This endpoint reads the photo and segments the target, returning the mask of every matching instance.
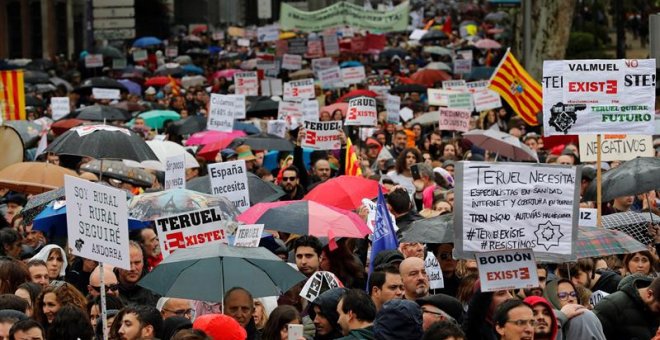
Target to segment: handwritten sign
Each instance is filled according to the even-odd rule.
[[[653,138],[649,135],[606,135],[601,136],[601,142],[600,146],[601,154],[601,161],[625,161],[640,157],[654,157]],[[579,140],[580,158],[582,162],[597,162],[598,147],[596,135],[585,135],[579,135]]]
[[[51,97],[51,105],[52,119],[56,121],[62,118],[67,115],[71,112],[70,105],[70,101],[68,97]]]
[[[65,175],[65,192],[67,208],[67,222],[68,244],[73,255],[101,262],[124,269],[130,269],[129,241],[128,228],[128,214],[126,192],[122,190],[107,186],[98,184],[71,176]]]
[[[482,291],[489,292],[494,292],[502,290],[523,289],[529,289],[539,287],[539,282],[534,255],[534,252],[530,249],[513,250],[479,253],[475,254],[477,262]]]
[[[456,93],[454,94],[449,94],[448,99],[447,106],[451,108],[460,108],[467,109],[470,111],[474,110],[472,98],[472,94],[468,93]]]
[[[350,100],[346,117],[345,122],[346,125],[369,126],[376,126],[377,120],[377,114],[376,101],[374,98],[366,97],[358,97]]]
[[[283,96],[285,101],[301,101],[305,99],[311,99],[315,98],[314,81],[311,77],[306,79],[296,80],[284,83],[284,90]]]
[[[342,126],[341,121],[312,122],[308,121],[304,121],[305,135],[303,139],[302,147],[318,150],[335,150],[341,148],[340,133]]]
[[[302,67],[302,56],[300,55],[288,54],[284,54],[282,58],[282,62],[281,67],[282,69],[291,70],[300,70]]]
[[[258,247],[264,228],[264,224],[253,224],[251,225],[240,225],[236,231],[235,235],[234,246],[237,247],[245,247],[254,248]]]
[[[444,281],[442,271],[437,259],[433,253],[429,251],[427,254],[425,261],[425,269],[428,276],[430,285],[430,289],[439,289],[444,288]]]
[[[460,91],[440,89],[436,89],[428,88],[427,93],[429,105],[438,106],[448,106],[449,102],[449,94],[460,94]]]
[[[165,190],[176,188],[185,189],[186,176],[185,173],[185,154],[180,154],[172,156],[166,158],[165,175],[165,181],[164,186]]]
[[[366,78],[365,70],[364,66],[356,66],[354,67],[348,67],[340,69],[341,73],[342,82],[346,84],[355,84],[362,83]]]
[[[451,80],[443,81],[442,84],[442,88],[446,90],[448,90],[467,91],[468,89],[466,82],[467,81],[460,79],[462,80]]]
[[[269,78],[261,81],[262,96],[281,96],[283,93],[283,88],[282,79],[277,79]]]
[[[111,100],[120,99],[120,91],[119,89],[97,88],[92,88],[92,95],[93,95],[95,99],[107,99]]]
[[[229,95],[223,95],[212,93],[210,99],[210,107],[208,116],[207,129],[215,131],[229,132],[233,131],[234,117],[234,99]]]
[[[282,138],[286,138],[286,134],[287,124],[285,120],[270,120],[267,124],[267,133],[270,134],[278,136]]]
[[[250,205],[249,196],[249,192],[247,184],[247,172],[244,160],[208,164],[208,171],[211,182],[211,191],[213,195],[223,196],[232,201],[237,209],[242,212],[248,209]]]
[[[472,96],[475,108],[478,111],[484,111],[488,110],[495,109],[502,107],[502,103],[500,95],[496,92],[489,89],[482,89],[484,90],[479,90],[472,93]]]
[[[163,257],[167,257],[176,250],[195,247],[212,243],[226,243],[226,228],[228,221],[223,219],[218,207],[211,207],[175,215],[161,217],[155,220],[156,230],[158,235],[160,247]]]
[[[86,68],[90,68],[103,67],[103,55],[101,54],[89,54],[84,58],[85,66]]]
[[[590,305],[593,307],[597,306],[596,305],[602,301],[602,299],[610,294],[601,290],[596,290],[598,291],[593,292],[590,297],[589,300]]]
[[[292,130],[298,127],[303,122],[302,115],[303,117],[302,108],[302,103],[296,102],[280,101],[278,104],[278,120],[282,120],[286,122],[288,129]]]
[[[596,227],[597,225],[597,209],[587,208],[580,208],[579,211],[580,216],[579,217],[579,226],[582,227]]]
[[[385,105],[387,113],[387,119],[388,123],[392,123],[397,124],[400,122],[399,115],[400,110],[401,98],[397,95],[392,95],[386,94],[386,100]]]
[[[469,129],[469,124],[471,115],[471,111],[463,109],[459,109],[439,108],[439,129],[442,130],[454,131],[467,132]]]
[[[579,168],[567,166],[552,166],[524,163],[507,163],[459,162],[456,169],[456,178],[464,178],[457,182],[456,191],[455,216],[457,255],[470,257],[474,252],[533,248],[535,255],[543,260],[553,260],[570,259],[573,255],[573,246],[577,238],[579,190]]]
[[[339,279],[331,272],[325,271],[317,271],[309,278],[301,290],[299,295],[308,301],[312,302],[320,295],[324,292],[330,289],[343,287],[343,285]]]
[[[243,95],[258,96],[258,78],[256,72],[241,72],[234,74],[235,94]]]
[[[468,74],[472,72],[472,60],[462,59],[455,59],[454,61],[453,68],[454,74]]]
[[[137,50],[134,50],[132,54],[133,55],[133,59],[135,62],[139,62],[144,61],[148,59],[148,54],[146,50],[142,50],[141,49]]]

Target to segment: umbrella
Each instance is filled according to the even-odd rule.
[[[40,133],[42,129],[42,126],[36,123],[30,121],[20,120],[9,120],[4,122],[4,125],[9,126],[16,130],[20,136],[26,149],[28,149],[36,146],[40,138]]]
[[[192,48],[185,51],[185,54],[190,55],[205,56],[209,56],[210,54],[210,52],[208,50],[200,48],[194,47],[196,48]]]
[[[602,175],[602,201],[610,201],[617,197],[633,195],[644,193],[660,188],[660,158],[644,157],[641,157],[625,162],[618,167],[608,171]],[[597,181],[592,181],[584,195],[584,199],[590,201],[596,200],[596,191]]]
[[[575,255],[577,258],[598,257],[620,254],[627,254],[647,250],[646,246],[625,233],[620,231],[609,229],[589,227],[578,227],[578,238],[575,247]]]
[[[494,67],[484,67],[481,66],[477,67],[473,67],[471,73],[467,75],[466,79],[472,81],[475,80],[485,80],[490,79],[495,69]]]
[[[86,121],[78,119],[72,118],[66,118],[57,121],[50,125],[50,129],[55,136],[58,136],[64,133],[74,127],[79,126],[86,122]]]
[[[347,102],[354,98],[364,96],[374,98],[378,97],[378,95],[376,92],[369,90],[361,89],[357,89],[359,90],[353,90],[340,97],[336,102]]]
[[[279,108],[279,102],[273,100],[267,96],[246,96],[246,114],[250,116],[250,117],[261,116],[277,115]]]
[[[401,242],[414,242],[438,244],[441,243],[453,243],[454,239],[453,214],[445,214],[434,217],[418,220],[413,222],[410,227],[402,236]]]
[[[265,132],[257,134],[244,137],[239,137],[235,139],[229,146],[231,148],[235,148],[243,144],[248,145],[254,150],[268,150],[289,151],[293,151],[294,147],[293,143],[288,140],[275,135],[269,134]]]
[[[475,47],[482,49],[499,49],[501,48],[501,44],[494,40],[490,39],[481,39],[474,44]]]
[[[317,202],[329,205],[335,207],[348,210],[353,210],[359,208],[362,204],[362,198],[372,199],[377,197],[379,184],[377,181],[355,176],[340,176],[326,180],[318,185],[306,195],[303,199]]]
[[[92,49],[94,54],[102,54],[104,58],[120,59],[124,59],[126,57],[125,56],[121,51],[116,48],[112,46],[106,45],[108,46],[104,46],[96,47]]]
[[[202,42],[201,38],[195,35],[191,34],[186,36],[182,39],[185,41],[192,42]]]
[[[223,137],[223,138],[215,142],[207,144],[197,151],[197,156],[201,157],[209,161],[214,161],[217,155],[221,150],[226,149],[235,137]]]
[[[187,88],[197,86],[202,86],[206,84],[208,80],[204,77],[200,75],[195,75],[193,76],[185,76],[181,78],[181,85],[183,88]]]
[[[181,119],[179,114],[174,111],[166,110],[153,110],[145,112],[139,114],[138,117],[143,118],[147,126],[158,129],[162,129],[166,121],[177,121]]]
[[[153,140],[146,142],[158,158],[158,161],[150,160],[141,162],[137,162],[128,160],[124,160],[123,163],[129,166],[155,170],[160,171],[165,171],[167,158],[183,154],[185,159],[185,168],[195,168],[200,166],[194,156],[187,152],[185,148],[179,144],[169,141],[161,141]]]
[[[127,88],[129,93],[131,94],[140,95],[142,94],[142,90],[141,86],[137,83],[127,79],[119,79],[118,82],[119,82]]]
[[[452,52],[450,49],[444,47],[438,46],[424,46],[423,51],[428,53],[431,54],[449,56],[451,56]]]
[[[503,20],[504,19],[508,18],[508,13],[501,11],[497,11],[499,12],[493,12],[489,13],[484,17],[484,21],[498,22]]]
[[[112,106],[102,105],[92,105],[76,110],[72,118],[75,118],[83,120],[103,122],[106,121],[126,121],[131,119],[131,115],[126,111]]]
[[[147,86],[152,86],[161,87],[169,84],[174,80],[178,85],[180,82],[178,79],[170,78],[166,76],[156,76],[147,79],[144,85]]]
[[[64,175],[77,176],[75,172],[72,170],[48,163],[40,162],[23,162],[10,165],[0,171],[0,188],[6,188],[12,191],[20,192],[28,194],[38,194],[59,188],[64,185]]]
[[[230,80],[232,80],[235,73],[238,73],[243,71],[239,69],[223,69],[225,70],[221,70],[214,73],[212,78],[216,79],[221,77]]]
[[[205,116],[199,115],[191,116],[186,118],[176,121],[170,125],[168,133],[179,135],[189,135],[206,129],[207,120]]]
[[[453,79],[450,75],[444,71],[440,70],[423,69],[418,71],[411,76],[411,80],[416,84],[420,84],[424,85],[428,87],[432,87],[438,82]]]
[[[279,35],[278,39],[284,40],[289,39],[291,39],[297,37],[297,34],[294,32],[281,32]]]
[[[85,80],[79,87],[73,91],[80,94],[89,94],[92,92],[92,88],[118,89],[123,92],[128,92],[128,89],[122,84],[116,80],[111,78],[105,77],[93,77]]]
[[[660,222],[660,216],[647,212],[639,212],[629,211],[627,212],[616,213],[602,216],[602,223],[605,228],[621,231],[631,236],[641,243],[644,244],[653,244],[653,239],[649,234],[648,229],[651,224],[656,225]]]
[[[68,92],[72,92],[74,89],[72,85],[67,81],[61,78],[57,77],[51,77],[50,80],[55,86],[59,86],[61,85],[65,87]]]
[[[184,72],[180,65],[176,63],[168,63],[158,68],[154,73],[154,75],[167,76],[167,75],[176,76],[183,75]]]
[[[424,34],[420,40],[421,42],[434,41],[448,39],[448,38],[447,34],[442,31],[436,30],[431,30]]]
[[[128,129],[105,125],[88,125],[76,127],[66,132],[57,138],[46,148],[45,152],[52,152],[56,154],[62,154],[82,156],[87,156],[99,159],[128,159],[140,162],[146,160],[157,160],[158,158],[141,137]]]
[[[452,72],[452,68],[448,65],[446,63],[440,62],[431,62],[424,67],[424,69],[433,70],[439,70],[448,72]]]
[[[224,132],[207,130],[195,133],[190,136],[186,142],[186,146],[195,145],[204,145],[230,138],[232,139],[246,136],[245,132],[241,131],[235,130],[231,132]]]
[[[52,84],[35,84],[31,85],[26,83],[25,86],[25,90],[28,94],[29,93],[33,92],[42,94],[55,91],[57,88]]]
[[[371,232],[365,222],[356,213],[312,201],[283,201],[285,202],[258,203],[241,214],[236,220],[248,223],[263,223],[267,229],[302,235],[310,235],[322,238],[331,239],[337,237],[362,238]]]
[[[339,65],[341,69],[342,68],[355,67],[363,66],[363,64],[357,61],[346,61],[344,62],[343,62]]]
[[[198,66],[192,64],[188,64],[181,67],[181,68],[185,74],[191,74],[202,75],[204,72],[202,68]]]
[[[24,76],[23,74],[24,80],[24,82],[30,84],[51,84],[50,76],[46,72],[34,70],[24,70]]]
[[[146,110],[145,106],[141,105],[142,104],[126,101],[122,101],[120,102],[115,104],[111,104],[111,106],[130,112],[140,112]]]
[[[44,210],[49,203],[56,200],[62,200],[65,196],[65,190],[63,186],[59,188],[39,194],[31,196],[25,206],[21,211],[21,215],[23,216],[23,223],[27,225],[31,224],[33,219],[40,213]]]
[[[390,90],[391,95],[392,94],[409,93],[425,93],[427,92],[427,88],[421,85],[417,84],[403,84],[395,87]]]
[[[180,64],[180,65],[191,64],[192,62],[192,60],[190,56],[186,55],[181,55],[177,57],[173,60],[173,61]]]
[[[192,248],[179,249],[166,258],[140,281],[139,285],[163,296],[214,302],[221,302],[225,294],[232,287],[239,286],[249,291],[253,297],[278,296],[306,278],[273,253],[262,247],[254,248],[233,247],[223,244],[210,244]]]
[[[265,181],[252,173],[247,172],[250,204],[252,205],[265,202],[273,202],[284,196],[285,192],[278,186],[270,182]],[[192,190],[207,194],[211,194],[211,184],[209,176],[206,175],[201,177],[197,177],[186,183],[186,188]]]
[[[378,56],[382,59],[388,59],[393,57],[396,56],[402,59],[406,57],[408,53],[405,49],[401,48],[389,48],[382,51]]]
[[[422,125],[431,125],[439,123],[440,116],[438,111],[431,111],[433,112],[428,112],[421,115],[410,121],[409,124],[416,124],[418,123]]]
[[[151,36],[146,36],[148,37],[143,37],[139,38],[134,41],[132,46],[135,47],[140,48],[144,48],[150,46],[154,46],[162,44],[161,40],[155,37]]]
[[[80,170],[92,173],[99,176],[106,177],[122,181],[136,186],[147,187],[152,187],[154,176],[144,170],[134,167],[126,166],[122,161],[112,160],[93,160],[81,166]]]
[[[222,196],[209,195],[190,190],[182,189],[170,189],[170,190],[141,194],[132,198],[129,203],[129,216],[139,220],[152,220],[160,217],[178,214],[211,207],[219,207],[221,216],[223,220],[234,221],[239,214],[233,203]]]
[[[312,78],[314,77],[314,73],[312,70],[308,69],[302,69],[289,74],[289,78],[292,80],[302,79],[307,78]]]
[[[513,160],[533,160],[538,162],[538,157],[537,153],[528,147],[517,138],[509,134],[491,129],[487,130],[476,129],[467,132],[463,134],[463,138],[469,140],[477,147],[491,151]]]
[[[46,71],[50,70],[55,68],[55,67],[54,63],[50,60],[46,59],[37,59],[29,61],[26,65],[25,63],[25,69],[31,70]]]

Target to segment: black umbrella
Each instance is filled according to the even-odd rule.
[[[270,182],[265,181],[249,171],[247,175],[248,179],[248,186],[251,205],[264,202],[273,202],[285,195],[285,192],[278,186]],[[211,194],[211,183],[208,175],[197,177],[191,180],[186,183],[186,189],[197,191],[202,193]]]
[[[442,31],[436,30],[432,30],[428,32],[419,40],[423,42],[430,41],[434,41],[448,39],[448,36]]]
[[[251,117],[258,116],[262,116],[277,115],[279,107],[279,102],[273,100],[269,97],[265,96],[246,96],[246,114]]]
[[[119,108],[111,106],[101,105],[92,105],[76,110],[73,118],[84,120],[93,121],[97,121],[101,122],[106,121],[127,121],[132,118],[130,113]]]
[[[36,97],[32,96],[26,96],[25,99],[25,105],[29,107],[39,107],[43,106],[43,101],[40,99]]]
[[[56,68],[53,62],[49,60],[43,59],[36,59],[31,61],[26,65],[25,64],[25,69],[29,70],[44,71],[45,71]]]
[[[110,46],[100,46],[102,47],[97,47],[93,49],[93,53],[96,54],[102,54],[104,58],[122,59],[126,57],[125,56],[121,51],[114,47]]]
[[[21,120],[9,120],[4,122],[4,124],[13,128],[17,131],[21,138],[26,149],[32,148],[36,146],[40,138],[40,133],[42,126],[38,124],[31,121]]]
[[[660,188],[660,158],[640,157],[626,162],[614,169],[605,172],[602,176],[602,202],[610,201],[617,197],[635,195],[648,192]],[[595,201],[597,181],[593,180],[584,194],[584,199],[588,201]]]
[[[180,76],[184,74],[184,70],[178,65],[171,65],[165,64],[157,69],[154,73],[155,75],[162,76],[169,76],[167,75],[176,76]]]
[[[453,214],[446,214],[426,219],[418,220],[412,223],[410,227],[402,236],[401,242],[409,242],[432,243],[438,244],[441,243],[453,243],[454,241]]]
[[[188,135],[205,130],[206,128],[207,120],[204,116],[196,115],[197,116],[192,116],[173,122],[170,126],[168,132],[169,133],[182,136],[183,135]]]
[[[293,143],[288,140],[275,135],[270,134],[263,132],[258,134],[234,139],[229,146],[229,148],[235,148],[241,145],[249,145],[252,149],[257,150],[268,150],[289,151],[293,151],[294,147]]]
[[[123,92],[128,92],[128,89],[122,84],[116,80],[111,78],[105,77],[94,77],[85,80],[80,87],[76,88],[74,92],[82,94],[90,94],[93,88],[118,89]]]
[[[127,129],[123,128],[106,125],[88,125],[74,128],[66,132],[57,138],[46,148],[45,152],[52,152],[56,154],[87,156],[99,159],[125,159],[140,162],[148,160],[159,160],[153,151],[139,135]]]
[[[93,160],[81,166],[81,170],[105,177],[116,179],[134,185],[144,187],[150,187],[153,183],[153,176],[145,170],[125,165],[122,161],[112,160]]]
[[[24,82],[28,84],[51,84],[50,76],[45,72],[41,71],[33,70],[25,70],[24,73]]]
[[[194,48],[192,48],[185,51],[185,54],[189,55],[208,56],[210,55],[210,52],[208,50],[196,47]]]
[[[403,59],[404,58],[408,55],[408,53],[405,49],[401,48],[388,48],[380,53],[379,57],[384,59],[388,59],[393,57],[396,56]]]
[[[390,90],[391,95],[392,94],[411,93],[415,92],[418,93],[425,93],[427,92],[427,88],[425,86],[417,84],[403,84],[397,86]]]

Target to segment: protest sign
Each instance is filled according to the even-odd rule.
[[[229,26],[231,27],[228,27],[227,34],[231,37],[245,37],[246,35],[245,29],[240,27],[233,26]]]
[[[545,136],[560,135],[605,134],[633,134],[654,135],[655,98],[656,82],[655,76],[656,68],[655,59],[624,59],[619,60],[575,60],[543,61],[543,115]]]
[[[337,37],[336,32],[333,30],[329,32],[324,32],[322,36],[323,43],[323,47],[326,55],[331,56],[339,55],[340,53],[339,43]]]
[[[238,247],[247,247],[254,248],[258,247],[264,228],[264,224],[253,224],[249,225],[239,225],[238,229],[236,230],[234,242],[233,246]]]
[[[120,99],[120,90],[118,89],[100,88],[92,88],[92,94],[94,97],[94,99],[107,99],[111,100]]]
[[[244,38],[239,38],[237,41],[237,45],[243,47],[249,47],[250,45],[250,39]]]
[[[314,80],[311,78],[306,78],[308,79],[295,80],[284,83],[284,87],[283,94],[285,101],[301,101],[305,99],[315,99]]]
[[[302,55],[284,54],[282,58],[282,61],[281,68],[287,70],[300,70],[302,66]]]
[[[276,43],[276,48],[275,53],[276,57],[280,57],[284,55],[284,54],[288,52],[288,41],[286,40],[277,40]]]
[[[247,183],[247,174],[245,160],[208,164],[208,172],[211,183],[211,194],[223,196],[232,202],[238,210],[242,212],[248,209],[250,205],[248,188]]]
[[[649,135],[603,135],[601,138],[600,151],[601,149],[601,161],[625,161],[640,157],[654,157],[653,138]],[[584,162],[596,162],[598,150],[597,137],[593,135],[584,134],[579,136],[580,161]]]
[[[469,93],[456,93],[448,95],[448,99],[447,106],[451,108],[460,108],[467,109],[470,111],[474,110],[472,98],[472,94],[468,92]]]
[[[56,121],[62,118],[71,112],[70,101],[68,97],[51,97],[51,105],[52,119]]]
[[[602,301],[602,299],[610,294],[601,290],[598,290],[594,292],[590,295],[589,302],[592,307],[592,308]]]
[[[489,85],[489,81],[487,80],[481,80],[477,81],[467,82],[466,85],[468,92],[473,93],[480,90],[487,89]]]
[[[257,96],[258,94],[258,78],[256,72],[240,72],[234,74],[235,94],[240,94],[244,95]]]
[[[313,39],[309,38],[307,42],[307,50],[305,54],[305,57],[309,59],[315,58],[319,58],[323,56],[323,43],[321,39],[319,38]]]
[[[429,31],[425,30],[419,29],[414,29],[409,36],[409,39],[412,40],[419,40]]]
[[[348,109],[345,120],[345,125],[372,126],[376,126],[378,113],[377,115],[376,101],[375,98],[365,97],[360,97],[356,98],[350,99]]]
[[[363,82],[366,78],[365,70],[364,66],[357,66],[353,67],[340,68],[342,82],[346,84],[357,84]]]
[[[474,252],[533,248],[536,257],[544,261],[569,260],[573,257],[573,249],[577,236],[579,189],[579,168],[569,166],[514,163],[458,162],[456,168],[456,177],[464,180],[456,182],[455,223],[455,250],[460,258],[469,258]]]
[[[233,107],[233,115],[234,119],[245,119],[246,117],[246,102],[245,95],[242,95],[238,94],[236,95],[230,95],[230,97],[233,102],[232,109]]]
[[[321,83],[323,88],[327,89],[328,88],[339,87],[343,86],[340,69],[337,65],[336,66],[321,70],[320,69],[317,73],[319,80]]]
[[[278,106],[278,120],[282,120],[285,121],[290,131],[298,127],[303,122],[302,103],[300,102],[279,101]]]
[[[277,64],[275,60],[258,59],[257,62],[257,70],[261,70],[266,71],[276,70],[277,66]]]
[[[98,184],[71,176],[65,175],[65,191],[67,210],[66,216],[67,224],[68,245],[73,255],[107,264],[124,269],[130,269],[129,241],[128,228],[128,214],[126,192],[122,190],[108,186]]]
[[[520,249],[514,250],[478,253],[475,254],[478,268],[482,292],[494,292],[502,290],[525,289],[531,289],[539,286],[539,282],[534,253],[531,249]]]
[[[463,109],[457,109],[439,108],[439,130],[455,131],[466,132],[469,130],[469,124],[471,115],[471,111]]]
[[[269,78],[261,81],[261,86],[262,96],[282,96],[282,79],[277,78],[277,79]]]
[[[425,268],[427,275],[429,279],[430,289],[440,289],[444,288],[444,281],[442,271],[437,259],[433,253],[433,252],[428,251],[425,261]]]
[[[374,92],[378,94],[377,99],[383,101],[384,103],[387,99],[387,95],[389,95],[389,92],[391,88],[389,85],[369,85],[368,88],[369,90]]]
[[[597,225],[597,209],[593,208],[580,208],[579,211],[579,224],[577,224],[581,227],[596,227]]]
[[[472,94],[473,103],[476,111],[483,111],[500,108],[502,104],[500,95],[496,92],[486,88],[486,89],[474,91]]]
[[[226,238],[226,228],[228,221],[222,218],[222,215],[218,207],[210,207],[174,215],[160,217],[155,220],[156,229],[158,236],[161,252],[165,258],[178,249],[184,249],[212,243],[227,243]]]
[[[332,58],[328,57],[323,57],[325,58],[318,58],[314,59],[311,61],[312,69],[315,73],[321,70],[327,69],[336,66],[338,66],[336,62]]]
[[[174,46],[170,47],[167,47],[165,51],[165,53],[166,57],[173,58],[177,57],[178,55],[178,47]]]
[[[258,42],[268,42],[277,41],[279,37],[279,30],[278,26],[274,25],[271,25],[267,26],[257,27],[257,38]]]
[[[226,40],[225,39],[225,32],[223,31],[216,31],[212,33],[212,39],[216,41]]]
[[[308,301],[312,302],[320,295],[324,292],[330,289],[343,287],[343,285],[339,279],[331,272],[323,271],[317,271],[310,277],[304,285],[299,295]]]
[[[208,116],[207,129],[209,130],[225,132],[229,132],[233,131],[234,117],[234,100],[231,95],[223,95],[212,93],[210,97],[210,104]]]
[[[385,105],[387,113],[387,122],[397,124],[400,122],[400,115],[399,117],[401,98],[397,95],[392,95],[386,94],[386,101]]]
[[[165,190],[176,188],[181,189],[185,189],[186,179],[185,160],[185,156],[186,155],[182,154],[171,156],[166,158],[165,175],[165,181],[164,186]]]
[[[427,94],[429,105],[438,106],[448,106],[449,102],[449,94],[460,94],[460,91],[440,89],[435,89],[429,88],[427,90]]]
[[[350,52],[358,54],[363,53],[366,51],[366,38],[363,36],[354,36],[350,41]]]
[[[85,66],[86,68],[90,68],[103,67],[103,55],[101,54],[89,54],[84,58]]]
[[[121,58],[117,59],[118,58],[113,58],[112,61],[112,69],[115,70],[121,70],[127,67],[127,61],[125,58]]]
[[[282,120],[269,120],[267,124],[267,133],[270,134],[278,136],[282,138],[285,138],[287,125],[286,121]]]
[[[468,91],[468,89],[466,81],[461,79],[462,80],[451,80],[443,81],[442,84],[442,88],[445,90],[467,91]]]
[[[367,221],[367,225],[371,230],[373,232],[375,228],[376,224],[376,216],[377,206],[376,202],[366,198],[363,198],[361,202],[368,210]],[[388,211],[393,228],[394,231],[397,231],[399,229],[396,223],[396,218],[392,213]],[[380,150],[384,150],[389,153],[385,147]],[[367,128],[360,128],[363,129],[369,129]],[[372,135],[367,135],[370,136]],[[391,159],[391,154],[390,157]]]
[[[336,150],[341,148],[340,133],[340,129],[343,127],[341,121],[334,121],[316,122],[304,121],[305,135],[303,139],[302,146],[303,147],[319,150]]]
[[[472,71],[472,60],[464,59],[455,59],[453,64],[453,68],[454,74],[470,74]]]
[[[305,121],[315,122],[319,120],[319,104],[317,100],[313,99],[311,100],[307,100],[302,102],[302,120]]]
[[[288,44],[287,53],[292,54],[303,55],[306,53],[307,49],[306,39],[304,38],[294,38],[288,40]]]
[[[148,59],[148,54],[146,50],[139,49],[132,52],[133,60],[133,61],[137,62],[144,61]]]
[[[414,114],[412,110],[413,109],[407,108],[409,107],[405,107],[400,109],[399,114],[401,118],[404,122],[406,122],[412,119],[413,119]]]

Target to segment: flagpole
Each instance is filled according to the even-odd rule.
[[[597,227],[602,227],[602,180],[601,157],[601,134],[596,134],[597,156],[597,160],[596,164],[597,172],[597,187],[596,185],[597,193],[596,203],[597,205]]]

